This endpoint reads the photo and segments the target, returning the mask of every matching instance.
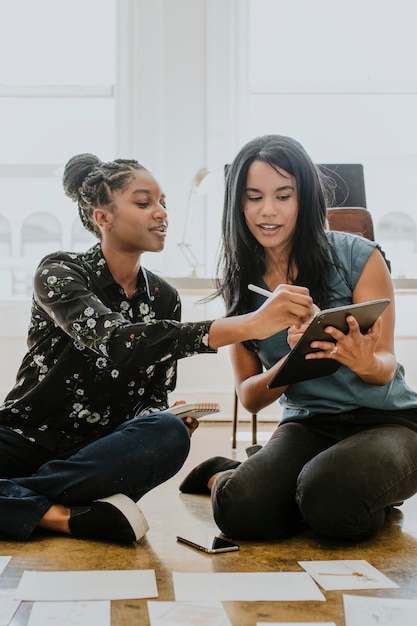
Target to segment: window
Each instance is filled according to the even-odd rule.
[[[369,0],[350,0],[341,13],[334,0],[295,0],[291,2],[280,0],[251,0],[249,25],[250,75],[249,117],[246,140],[261,134],[276,133],[289,135],[301,141],[317,163],[362,163],[364,170],[367,206],[373,217],[376,239],[381,241],[392,264],[392,277],[417,277],[417,262],[410,262],[411,244],[408,233],[416,233],[417,209],[414,190],[417,173],[417,126],[414,121],[417,104],[417,76],[414,70],[414,60],[417,54],[417,42],[414,36],[415,8],[408,0],[398,0],[394,16],[390,5]],[[396,237],[387,237],[387,214]],[[375,29],[376,12],[378,25]]]
[[[397,273],[400,277],[407,276],[417,276],[417,243],[416,222],[409,214],[398,211],[393,211],[384,215],[376,225],[376,229],[378,234],[378,240],[384,250],[389,250],[397,264]]]
[[[9,222],[4,216],[0,216],[0,257],[6,257],[10,256],[11,252],[11,230]]]
[[[78,217],[72,224],[71,235],[71,243],[70,250],[76,252],[85,250],[89,247],[97,243],[96,237],[85,228]]]
[[[61,185],[62,168],[69,158],[80,152],[93,152],[103,159],[113,158],[115,150],[116,125],[115,120],[116,12],[117,0],[72,0],[69,4],[50,0],[17,0],[13,2],[0,0],[0,21],[3,27],[0,42],[0,55],[3,60],[0,84],[0,192],[2,199],[0,210],[0,252],[2,257],[8,255],[9,280],[3,284],[0,298],[30,294],[32,273],[43,254],[56,248],[72,249],[73,236],[72,225],[77,213],[75,205],[64,196]],[[76,238],[79,243],[82,238],[77,231]],[[2,275],[7,272],[3,264]]]
[[[50,214],[44,212],[31,215],[24,221],[22,228],[21,237],[22,247],[21,256],[28,258],[37,258],[39,259],[50,251],[62,248],[61,239],[61,227],[57,218]]]

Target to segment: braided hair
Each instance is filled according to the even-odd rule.
[[[103,162],[93,154],[85,153],[72,157],[65,166],[63,177],[63,187],[66,195],[78,204],[78,210],[81,221],[84,227],[101,240],[101,232],[92,216],[95,209],[104,206],[111,207],[112,199],[112,191],[123,190],[132,178],[135,171],[146,169],[135,160],[118,159],[108,162]]]

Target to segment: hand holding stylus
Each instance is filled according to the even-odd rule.
[[[272,292],[253,284],[249,284],[248,289],[266,297],[268,301],[272,298],[275,301],[274,306],[279,307],[278,312],[279,316],[282,320],[282,329],[286,328],[292,325],[299,327],[302,323],[307,323],[313,318],[315,305],[314,305],[307,289],[303,287],[293,285],[281,284]]]

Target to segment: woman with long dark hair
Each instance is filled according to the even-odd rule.
[[[184,480],[179,488],[185,493],[211,493],[215,520],[222,531],[230,537],[248,539],[273,539],[306,524],[321,534],[339,538],[360,539],[380,529],[391,507],[417,492],[417,394],[405,383],[403,367],[396,360],[394,349],[394,293],[387,263],[377,243],[356,235],[326,230],[326,180],[299,142],[289,137],[272,135],[254,139],[243,147],[228,169],[224,204],[222,249],[219,259],[218,292],[225,300],[227,315],[232,317],[256,310],[265,302],[265,296],[247,290],[251,282],[271,292],[281,284],[307,287],[318,310],[389,297],[391,303],[369,331],[363,335],[354,316],[347,316],[348,330],[346,334],[333,327],[327,328],[330,341],[315,341],[306,359],[334,359],[341,366],[331,375],[270,389],[266,385],[307,326],[288,328],[265,340],[245,341],[230,347],[238,397],[248,412],[256,413],[279,399],[283,408],[282,419],[268,443],[242,463],[222,457],[211,458],[197,466]]]

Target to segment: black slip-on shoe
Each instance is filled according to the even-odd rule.
[[[262,449],[262,445],[258,444],[253,444],[253,445],[246,448],[246,452],[248,459],[251,455],[252,456]]]
[[[205,495],[210,494],[210,490],[207,486],[208,481],[213,475],[226,470],[234,469],[240,465],[240,462],[226,457],[216,456],[208,459],[197,466],[188,474],[179,486],[180,491],[184,493],[199,494]]]
[[[71,535],[78,538],[99,539],[112,541],[120,543],[131,543],[137,541],[143,537],[149,528],[147,521],[141,510],[133,500],[123,494],[114,494],[114,495],[94,501],[90,505],[71,508],[69,523]]]

